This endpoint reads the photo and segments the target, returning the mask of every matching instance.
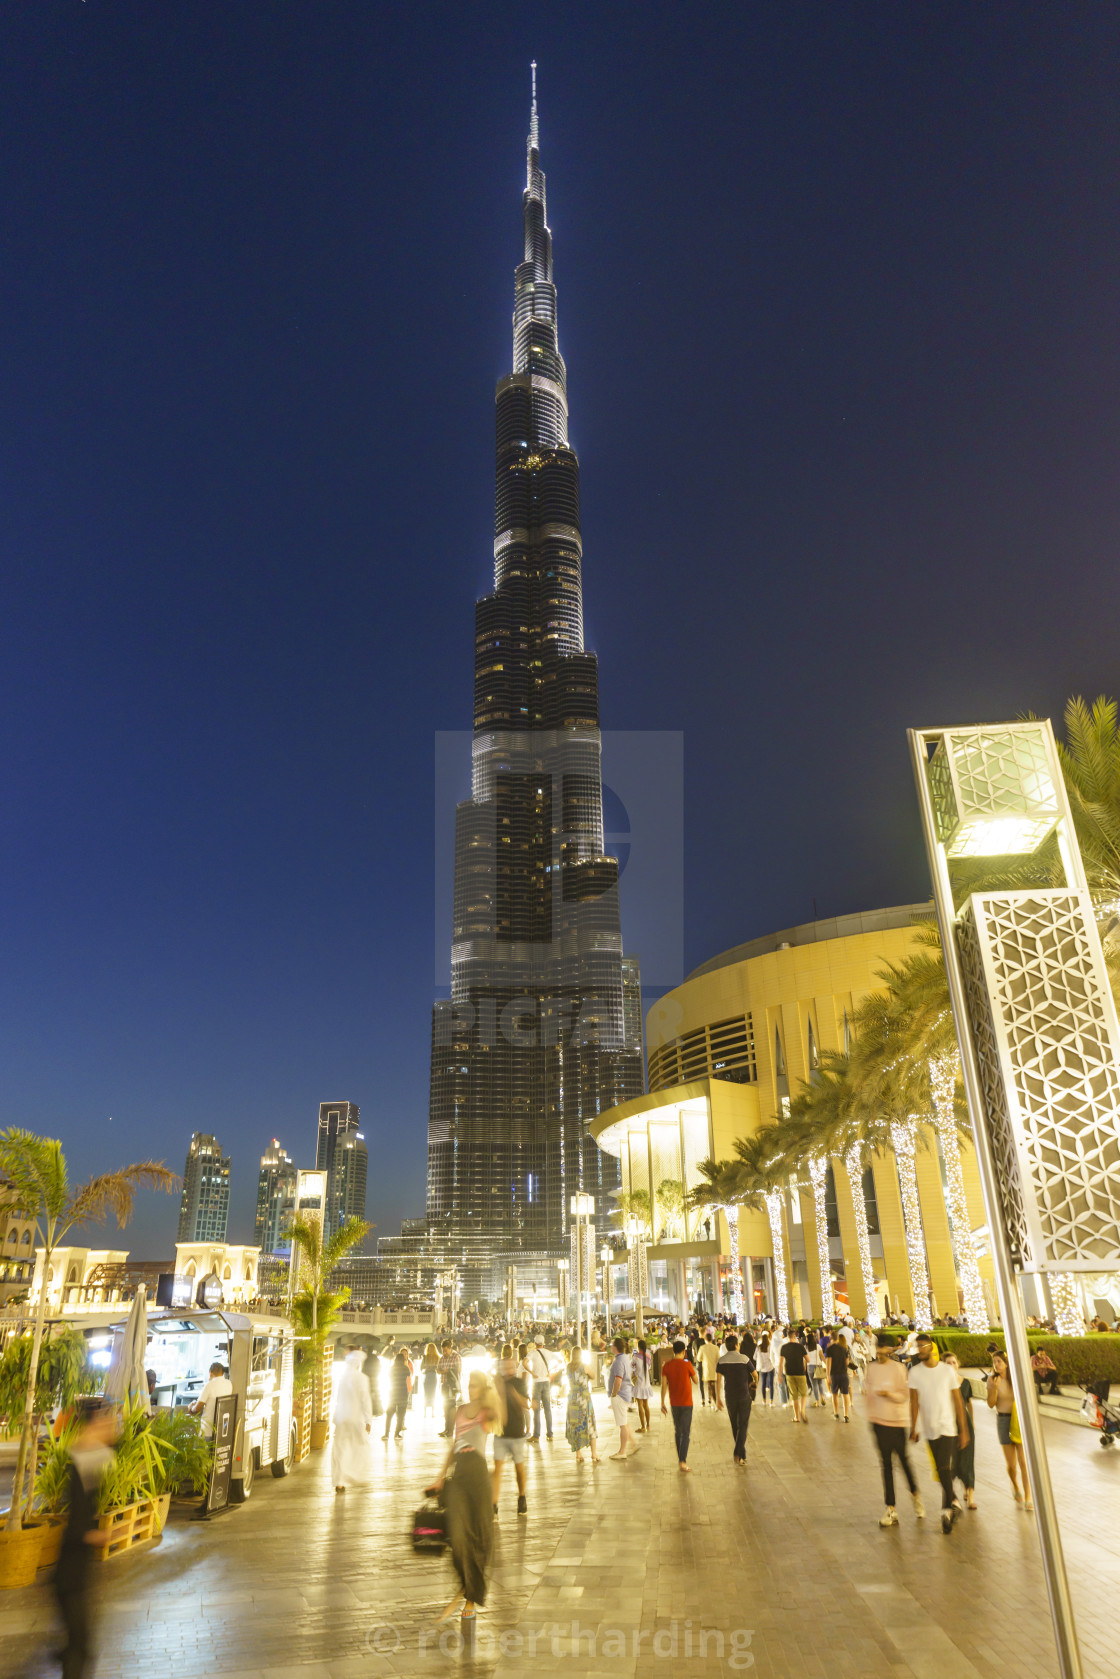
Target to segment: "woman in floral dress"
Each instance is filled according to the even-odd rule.
[[[568,1366],[568,1380],[569,1388],[566,1413],[565,1436],[579,1463],[584,1462],[584,1452],[589,1446],[593,1463],[598,1463],[596,1422],[587,1371],[581,1351],[578,1347],[572,1350]]]

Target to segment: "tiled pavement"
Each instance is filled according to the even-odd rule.
[[[434,1422],[411,1421],[404,1445],[374,1445],[375,1475],[367,1487],[335,1497],[325,1453],[284,1481],[260,1477],[250,1503],[211,1524],[192,1524],[177,1510],[158,1549],[109,1562],[98,1575],[101,1618],[96,1679],[365,1679],[462,1671],[470,1679],[569,1673],[575,1679],[649,1679],[686,1665],[709,1676],[748,1672],[776,1679],[919,1679],[1054,1675],[1052,1642],[1032,1521],[1010,1498],[990,1414],[978,1416],[978,1510],[944,1538],[936,1521],[936,1488],[927,1474],[930,1520],[880,1532],[879,1470],[866,1423],[834,1424],[828,1412],[810,1412],[810,1427],[797,1429],[783,1412],[754,1413],[745,1471],[733,1468],[726,1416],[697,1411],[689,1477],[676,1471],[669,1421],[654,1414],[654,1433],[636,1460],[578,1468],[561,1437],[531,1453],[528,1517],[516,1517],[513,1474],[507,1469],[488,1601],[472,1652],[459,1649],[456,1627],[433,1629],[433,1616],[453,1593],[449,1562],[414,1556],[407,1539],[411,1513],[442,1454]],[[1083,1430],[1046,1422],[1088,1677],[1110,1679],[1120,1670],[1113,1607],[1120,1599],[1120,1449],[1108,1454]],[[45,1675],[57,1670],[40,1653],[54,1634],[48,1592],[38,1587],[0,1597],[0,1675]],[[600,1397],[600,1430],[605,1451],[614,1439]]]

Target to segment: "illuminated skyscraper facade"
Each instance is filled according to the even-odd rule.
[[[185,1162],[177,1236],[177,1242],[226,1241],[230,1187],[230,1159],[224,1155],[219,1142],[213,1135],[193,1133]]]
[[[294,1162],[277,1140],[273,1139],[261,1158],[260,1165],[255,1222],[254,1241],[264,1255],[290,1250],[290,1238],[283,1238],[282,1233],[294,1213],[297,1174]]]
[[[315,1168],[327,1174],[326,1205],[324,1211],[325,1234],[333,1235],[348,1218],[355,1217],[364,1220],[366,1203],[368,1158],[365,1140],[359,1129],[360,1111],[357,1104],[345,1100],[321,1103],[319,1114]]]
[[[456,811],[451,997],[433,1008],[427,1225],[431,1237],[469,1254],[561,1253],[569,1247],[570,1195],[579,1189],[597,1196],[597,1222],[604,1222],[619,1180],[586,1131],[598,1112],[643,1091],[640,1009],[626,1003],[639,985],[635,959],[622,957],[617,862],[604,851],[597,661],[583,645],[579,464],[569,442],[565,364],[559,350],[552,248],[539,150],[535,79],[523,208],[523,258],[516,270],[512,370],[496,387],[495,588],[476,607],[472,797]]]

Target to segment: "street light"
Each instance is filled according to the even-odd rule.
[[[577,1345],[582,1339],[582,1308],[585,1289],[587,1301],[587,1334],[586,1347],[590,1351],[591,1335],[593,1274],[593,1249],[594,1233],[591,1221],[595,1210],[594,1195],[578,1192],[570,1197],[570,1210],[574,1219],[573,1236],[575,1248],[573,1270],[576,1287],[577,1323]]]
[[[1120,1270],[1120,1190],[1114,1165],[1120,1152],[1120,1031],[1050,722],[908,731],[952,1008],[983,1193],[1008,1357],[1034,1503],[1062,1679],[1079,1679],[1082,1669],[1034,1386],[1018,1275],[1033,1273],[1071,1293],[1075,1271]],[[970,892],[969,861],[986,857],[1013,860],[1013,886]],[[1072,1312],[1058,1330],[1077,1332]]]

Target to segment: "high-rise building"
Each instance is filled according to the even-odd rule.
[[[216,1138],[210,1134],[193,1133],[185,1162],[177,1239],[179,1243],[210,1241],[225,1242],[227,1234],[230,1184],[230,1158],[224,1155]]]
[[[274,1138],[261,1157],[258,1184],[254,1241],[263,1254],[273,1254],[290,1247],[290,1240],[285,1240],[281,1234],[295,1209],[296,1167],[285,1149]]]
[[[522,216],[524,257],[516,269],[512,371],[496,387],[495,584],[476,607],[472,796],[456,810],[451,997],[433,1006],[427,1218],[431,1240],[467,1255],[568,1252],[571,1194],[578,1190],[596,1196],[596,1222],[604,1221],[619,1181],[616,1164],[589,1139],[588,1124],[600,1111],[643,1091],[637,963],[622,956],[617,861],[604,848],[597,663],[583,643],[579,464],[569,442],[565,365],[558,346],[552,246],[540,160],[535,70]]]
[[[366,1143],[359,1128],[360,1112],[357,1104],[345,1101],[324,1102],[320,1105],[316,1159],[316,1169],[327,1174],[326,1206],[324,1210],[325,1233],[330,1236],[349,1217],[365,1218],[368,1159]]]

